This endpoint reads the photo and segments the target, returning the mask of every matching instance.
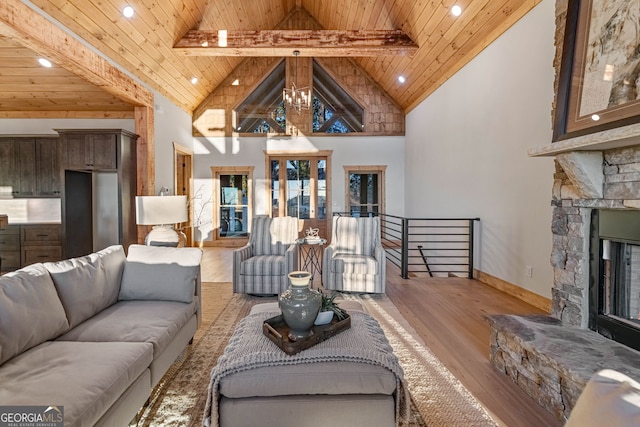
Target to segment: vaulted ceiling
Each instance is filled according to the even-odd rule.
[[[245,57],[265,54],[250,48],[258,46],[256,38],[243,38],[244,49],[230,49],[226,52],[189,52],[175,47],[189,31],[212,32],[227,30],[232,34],[247,34],[254,30],[259,38],[264,30],[294,30],[283,26],[297,9],[303,8],[317,23],[318,27],[328,31],[319,35],[321,39],[315,46],[334,48],[335,56],[349,56],[405,111],[411,110],[525,14],[542,0],[350,0],[129,0],[136,13],[130,20],[122,16],[125,0],[31,0],[31,4],[60,23],[121,67],[190,113],[229,76]],[[48,69],[43,68],[36,62],[42,52],[35,52],[14,34],[15,17],[2,16],[11,14],[13,9],[2,6],[0,10],[0,117],[133,117],[133,103],[130,97],[120,95],[118,90],[105,90],[103,85],[80,73],[67,60]],[[350,45],[345,35],[359,33],[352,30],[373,34],[378,31],[393,35],[392,30],[397,30],[418,46],[414,51],[390,48],[367,53],[364,47],[359,54],[357,43]],[[261,41],[273,44],[273,56],[297,47],[305,55],[305,41],[278,37]],[[461,5],[463,13],[455,18],[449,10],[455,4]],[[403,85],[397,79],[402,75],[407,80]]]

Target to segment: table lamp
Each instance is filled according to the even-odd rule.
[[[174,224],[181,223],[188,220],[187,200],[187,196],[180,195],[178,196],[136,196],[136,223],[139,225],[153,225],[153,227],[145,239],[145,244],[152,246],[170,246],[177,247],[181,241],[181,238],[174,228]]]

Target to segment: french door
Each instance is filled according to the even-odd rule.
[[[318,229],[320,237],[330,239],[328,233],[331,214],[330,209],[330,153],[326,152],[309,154],[267,155],[267,162],[268,179],[270,183],[270,211],[272,217],[285,216],[297,217],[301,222],[301,237],[308,228]]]

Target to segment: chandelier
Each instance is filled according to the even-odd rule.
[[[297,58],[301,52],[296,49],[293,53],[296,59],[295,62],[295,78],[292,83],[290,88],[283,88],[283,101],[286,109],[292,108],[299,113],[303,109],[307,110],[310,109],[311,103],[311,92],[308,87],[298,88],[296,85],[298,65]]]

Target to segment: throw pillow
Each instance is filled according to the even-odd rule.
[[[191,303],[194,297],[197,278],[199,274],[202,251],[196,248],[178,248],[134,245],[130,245],[129,251],[123,274],[119,296],[119,300],[164,300]]]

